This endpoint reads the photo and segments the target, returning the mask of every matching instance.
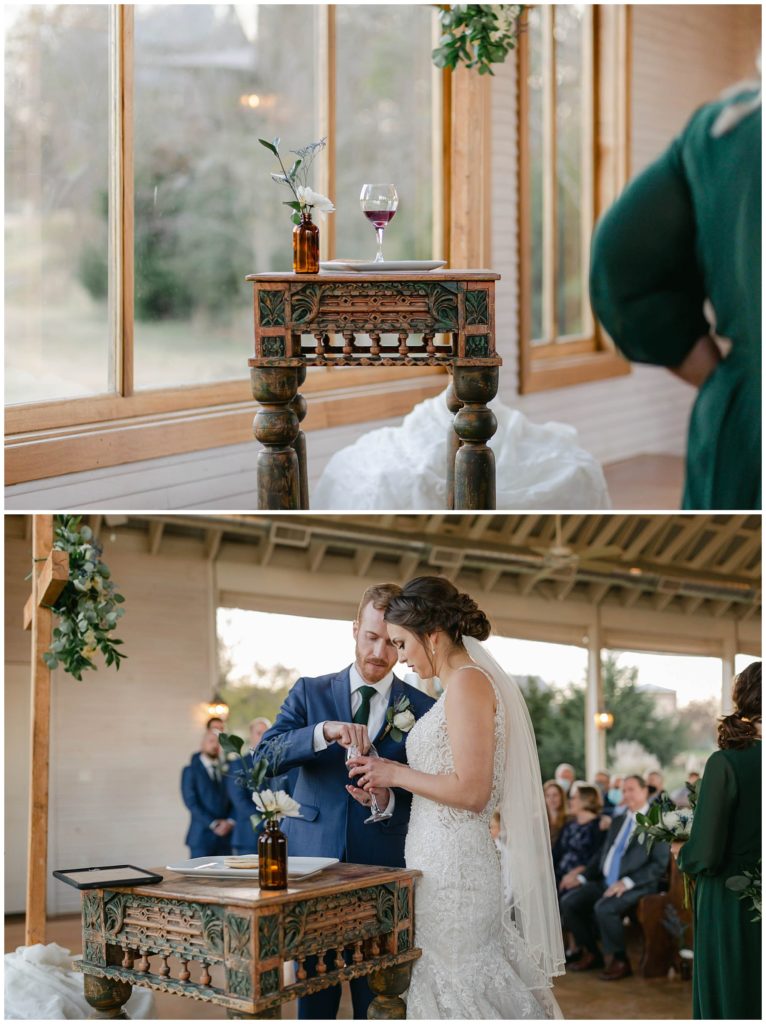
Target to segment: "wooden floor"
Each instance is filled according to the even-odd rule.
[[[658,979],[645,980],[635,976],[619,982],[601,982],[595,974],[570,974],[558,979],[554,990],[565,1019],[595,1020],[634,1019],[658,1020],[691,1019],[691,983],[678,980]],[[222,1008],[164,993],[155,993],[156,1019],[227,1019]],[[79,916],[68,916],[50,920],[48,927],[47,941],[58,943],[76,955],[82,952]],[[24,942],[23,916],[6,917],[5,932],[5,952],[13,951]],[[348,989],[345,985],[338,1019],[352,1019],[352,1010]],[[283,1005],[282,1018],[293,1020],[296,1016],[295,1002]],[[635,965],[638,961],[638,952],[633,942],[627,947]]]
[[[652,509],[666,511],[678,510],[681,506],[684,477],[684,459],[680,456],[647,454],[608,464],[603,467],[613,509],[617,510]]]

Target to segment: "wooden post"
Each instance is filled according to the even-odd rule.
[[[57,598],[68,581],[68,554],[53,550],[53,515],[34,515],[33,520],[33,558],[32,593],[24,608],[24,628],[32,631],[31,658],[31,717],[30,800],[25,936],[25,945],[45,942],[46,921],[48,807],[50,728],[50,670],[42,659],[50,645],[52,633],[52,613],[49,607]]]

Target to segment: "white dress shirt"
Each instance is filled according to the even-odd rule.
[[[393,671],[389,672],[382,680],[373,684],[364,679],[358,670],[356,664],[352,664],[349,674],[352,720],[362,703],[362,696],[359,691],[362,686],[372,686],[377,692],[371,697],[369,716],[367,726],[368,732],[372,743],[384,724],[394,677]],[[315,726],[313,737],[313,747],[315,752],[319,752],[330,746],[324,736],[324,720]],[[386,808],[389,812],[393,812],[395,801],[394,793],[391,788],[389,802]]]
[[[636,824],[636,813],[647,814],[650,805],[647,803],[635,813],[626,808],[624,815],[624,819],[606,856],[603,866],[603,875],[605,879],[608,876],[610,867],[623,830],[627,829],[630,836],[634,829]],[[625,886],[628,890],[633,888],[635,883],[629,876],[624,876],[619,879]],[[630,841],[629,837],[623,850],[623,855]]]

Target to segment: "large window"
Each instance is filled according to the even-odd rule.
[[[316,165],[314,188],[332,195],[338,212],[321,222],[323,257],[364,257],[374,252],[374,233],[359,210],[358,195],[364,181],[394,180],[401,195],[400,213],[386,235],[390,257],[424,258],[444,252],[440,154],[442,150],[441,75],[431,65],[435,12],[431,5],[190,5],[19,5],[6,20],[6,412],[8,482],[122,461],[248,439],[252,414],[246,361],[252,352],[252,299],[246,273],[291,269],[291,225],[281,189],[269,179],[276,164],[257,138],[280,136],[283,153],[327,135],[328,147]],[[381,403],[364,402],[367,417],[386,415],[382,383],[397,375],[416,382],[413,370],[312,369],[303,391],[339,392],[373,384],[381,388]],[[114,433],[122,422],[130,429],[139,420],[143,433],[121,448]],[[39,441],[32,475],[22,467],[23,445]],[[171,430],[161,429],[166,415],[179,419],[177,448]],[[183,413],[207,410],[205,422],[194,426]],[[108,444],[96,432],[106,420],[113,437]]]
[[[588,298],[588,267],[590,239],[597,216],[615,197],[626,180],[628,141],[628,107],[627,10],[623,7],[583,5],[535,5],[529,9],[519,51],[520,257],[520,389],[523,393],[621,374],[630,371],[593,319]]]

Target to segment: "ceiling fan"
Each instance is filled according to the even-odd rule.
[[[540,580],[547,577],[553,577],[557,579],[569,579],[580,569],[594,562],[610,558],[620,558],[623,554],[623,549],[617,545],[587,546],[580,548],[573,547],[563,542],[561,516],[557,514],[555,518],[555,535],[552,543],[546,546],[530,545],[531,549],[542,557],[541,566],[530,582],[530,589]]]

